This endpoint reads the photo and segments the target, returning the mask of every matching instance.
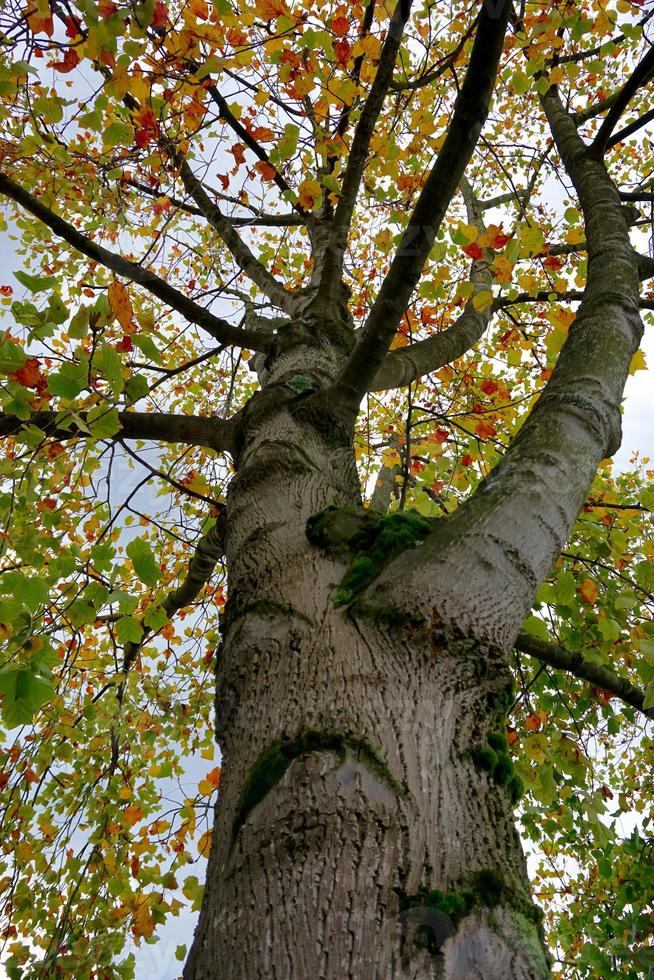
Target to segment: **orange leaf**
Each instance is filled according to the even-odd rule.
[[[141,808],[135,805],[133,805],[126,808],[123,813],[130,827],[133,826],[142,819],[143,814]]]
[[[127,287],[117,281],[113,281],[108,288],[108,300],[111,309],[118,321],[125,331],[129,331],[132,326],[133,318],[133,308]]]
[[[598,592],[596,583],[591,579],[587,578],[582,583],[579,589],[579,592],[583,601],[590,604],[594,604],[596,601]]]
[[[275,167],[271,164],[264,161],[259,161],[255,166],[255,170],[257,170],[265,180],[273,181],[277,172]]]
[[[299,186],[298,202],[300,206],[307,210],[312,210],[317,201],[321,199],[321,188],[317,181],[308,179],[303,181]]]

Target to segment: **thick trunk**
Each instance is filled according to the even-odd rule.
[[[223,754],[223,776],[201,919],[184,975],[186,979],[322,978],[329,980],[380,978],[540,978],[548,975],[520,845],[512,820],[512,799],[517,791],[502,735],[509,694],[504,659],[462,640],[434,649],[428,623],[351,617],[346,606],[335,606],[330,595],[348,567],[348,556],[331,557],[306,539],[306,520],[326,507],[358,504],[359,492],[351,442],[334,421],[302,414],[303,396],[296,393],[312,378],[328,377],[335,365],[318,361],[317,348],[295,349],[292,358],[280,358],[271,373],[270,384],[244,417],[237,475],[229,495],[226,546],[230,578],[230,598],[218,664],[217,735]]]

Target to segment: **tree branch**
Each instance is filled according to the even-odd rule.
[[[490,18],[485,5],[481,12],[466,77],[455,103],[452,117],[442,148],[425,184],[393,260],[356,345],[335,385],[336,393],[353,414],[357,411],[360,399],[379,369],[416,284],[448,206],[475,148],[488,112],[506,32],[510,3],[506,2],[499,18]]]
[[[562,161],[576,191],[584,217],[589,260],[587,282],[577,313],[549,381],[501,459],[473,493],[451,515],[438,522],[422,544],[419,555],[407,551],[388,565],[362,600],[376,609],[390,603],[400,612],[411,611],[432,625],[435,644],[454,634],[503,653],[511,649],[533,602],[538,587],[553,565],[584,502],[600,461],[616,451],[620,443],[620,406],[630,363],[642,337],[637,260],[629,239],[629,226],[618,192],[601,160],[593,159],[553,87],[541,99]]]
[[[233,326],[199,305],[146,268],[119,255],[94,242],[76,229],[73,225],[44,205],[35,197],[5,174],[0,173],[0,193],[10,198],[41,221],[58,236],[78,251],[117,274],[144,288],[183,316],[190,322],[202,328],[221,343],[243,347],[254,350],[265,350],[270,340],[268,335],[248,332]]]
[[[189,605],[195,600],[209,580],[217,563],[224,553],[225,515],[225,508],[221,506],[216,522],[208,532],[200,538],[188,567],[186,576],[179,586],[167,594],[158,604],[169,619],[178,611]],[[135,662],[151,629],[142,622],[143,633],[140,642],[127,642],[123,649],[122,677],[118,689],[118,700],[122,701],[128,673]]]
[[[207,90],[210,97],[218,107],[220,117],[224,120],[243,142],[261,161],[271,165],[269,157],[267,153],[234,115],[231,111],[225,99],[214,85],[210,85]],[[275,173],[274,182],[283,195],[289,194],[295,197],[292,190],[284,178],[275,167]],[[304,223],[311,224],[315,220],[313,215],[297,203],[292,206],[302,218]],[[192,70],[197,71],[199,66],[194,65]]]
[[[119,412],[118,417],[121,427],[113,438],[176,443],[207,447],[219,452],[233,452],[234,422],[214,417],[188,416],[174,414],[130,412]],[[0,437],[17,435],[25,426],[35,426],[42,430],[47,437],[59,440],[75,438],[93,438],[88,429],[81,427],[67,412],[41,411],[32,414],[26,421],[10,414],[0,414]],[[77,417],[86,425],[87,412],[76,412]]]
[[[373,132],[391,82],[396,59],[399,51],[405,26],[409,16],[412,0],[398,0],[389,27],[381,52],[377,71],[355,129],[341,186],[340,196],[335,212],[321,278],[321,291],[328,291],[333,282],[340,279],[348,235]]]
[[[296,305],[295,298],[265,268],[254,255],[235,229],[230,220],[224,216],[216,204],[212,202],[199,180],[193,173],[187,162],[177,154],[173,154],[175,161],[179,167],[180,175],[186,190],[193,199],[207,221],[218,234],[232,254],[239,267],[277,307],[292,315]]]
[[[474,346],[486,330],[493,311],[492,305],[482,311],[475,310],[474,299],[481,291],[489,291],[494,280],[490,267],[492,252],[485,248],[483,258],[472,262],[469,280],[473,286],[473,292],[463,312],[449,328],[426,339],[402,348],[388,352],[369,389],[375,391],[403,386],[441,367],[464,354]],[[480,237],[485,230],[483,215],[484,205],[477,199],[467,178],[463,175],[460,188],[465,201],[468,223],[477,227]]]
[[[590,152],[597,157],[601,157],[608,147],[609,141],[614,129],[626,108],[638,89],[645,85],[651,79],[654,72],[654,47],[652,47],[638,64],[627,81],[618,92],[614,102],[611,107],[590,147]]]
[[[644,692],[610,669],[586,660],[581,654],[570,651],[554,643],[541,640],[525,632],[520,632],[515,642],[515,648],[522,653],[530,655],[545,664],[568,672],[610,693],[629,705],[644,713],[649,718],[654,717],[654,708],[644,709]]]
[[[298,214],[290,213],[275,215],[262,214],[254,210],[253,215],[246,217],[224,216],[235,227],[260,226],[280,227],[301,226],[305,224],[305,219]],[[135,188],[153,198],[158,198],[162,196],[161,188],[153,187],[133,179],[123,177],[120,184]],[[200,208],[173,196],[166,195],[172,207],[194,216],[205,217]],[[223,194],[220,199],[227,200],[231,203],[242,205],[240,201]]]
[[[654,107],[633,122],[617,132],[607,143],[607,150],[623,141],[646,125],[654,119]]]

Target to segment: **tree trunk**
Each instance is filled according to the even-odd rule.
[[[520,789],[505,748],[504,719],[510,700],[510,682],[504,656],[460,638],[435,646],[428,623],[377,612],[372,616],[333,602],[333,591],[347,570],[351,555],[327,552],[307,539],[306,520],[328,507],[361,505],[351,435],[329,412],[308,412],[306,391],[333,375],[341,360],[334,346],[331,363],[323,347],[297,346],[274,362],[266,388],[253,398],[243,415],[236,473],[228,498],[226,554],[231,585],[217,670],[217,736],[223,755],[223,775],[201,918],[184,974],[187,980],[390,978],[542,978],[549,973],[511,809]]]

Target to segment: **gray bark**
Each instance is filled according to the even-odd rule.
[[[274,978],[382,980],[543,978],[549,972],[535,922],[521,847],[513,824],[511,794],[474,759],[490,733],[503,728],[508,676],[505,658],[479,644],[457,640],[436,651],[429,622],[392,623],[334,604],[330,595],[348,567],[349,556],[329,553],[308,542],[306,520],[330,505],[357,505],[360,501],[350,433],[335,419],[313,411],[311,395],[297,394],[298,378],[331,381],[341,366],[347,351],[323,346],[294,349],[270,365],[270,382],[242,414],[234,479],[227,501],[225,549],[229,572],[229,598],[217,675],[217,731],[224,767],[202,914],[184,975],[187,980]],[[466,912],[457,923],[419,896],[434,891],[468,897]],[[480,880],[501,881],[500,892],[480,898]]]

